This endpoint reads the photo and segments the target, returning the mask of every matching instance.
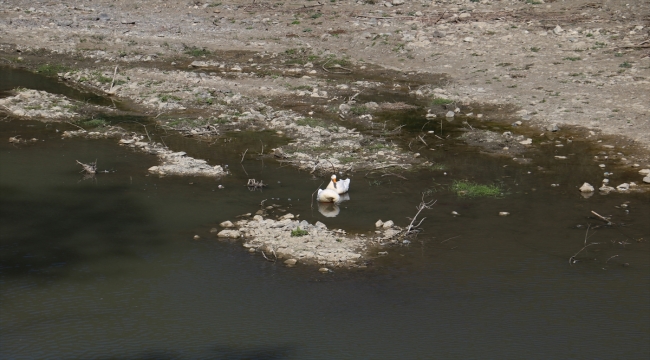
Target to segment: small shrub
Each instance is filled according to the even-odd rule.
[[[291,231],[291,236],[294,237],[299,237],[304,236],[310,234],[305,230],[304,230],[299,227],[297,227],[297,228]]]
[[[537,47],[536,47],[532,47],[529,49],[533,52],[537,52],[541,49]]]
[[[317,19],[322,16],[322,13],[318,12],[319,13],[315,13],[310,16],[313,19]]]
[[[581,57],[566,57],[562,60],[577,61],[581,60]]]
[[[92,120],[84,121],[82,124],[87,127],[98,127],[107,126],[108,124],[108,122],[106,120],[102,119],[90,119]]]
[[[619,65],[619,67],[624,68],[631,68],[632,66],[632,64],[626,61],[626,62],[623,63]]]

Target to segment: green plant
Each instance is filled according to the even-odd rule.
[[[310,234],[305,230],[304,230],[299,227],[297,227],[297,228],[291,231],[291,236],[294,237],[299,237],[304,236]]]
[[[195,46],[189,47],[186,46],[185,49],[184,53],[191,56],[196,57],[197,57],[209,55],[212,53],[210,51],[204,48],[199,48]]]
[[[615,53],[615,57],[622,57],[624,54],[620,52],[616,52],[618,53]]]
[[[493,185],[484,185],[471,182],[464,180],[456,181],[453,182],[450,189],[460,197],[466,197],[470,198],[477,197],[498,197],[503,195],[501,186],[495,184]]]
[[[360,115],[366,114],[368,112],[368,108],[365,106],[354,106],[350,108],[350,112],[355,115],[359,116]]]
[[[58,73],[65,72],[69,69],[68,68],[62,65],[58,64],[44,64],[46,65],[42,65],[37,68],[37,72],[41,73],[47,76],[56,76]]]
[[[437,163],[432,165],[431,165],[430,169],[435,170],[437,170],[442,171],[447,169],[447,166],[445,164]]]
[[[434,98],[432,101],[432,105],[445,105],[453,103],[453,100],[448,99],[444,98]]]
[[[309,117],[305,118],[302,118],[295,121],[297,125],[314,127],[319,126],[323,126],[323,122],[317,119]]]
[[[102,119],[90,119],[92,120],[84,121],[82,124],[87,127],[96,127],[107,126],[108,124],[108,122],[106,120]]]
[[[581,60],[581,58],[579,57],[566,57],[562,60],[577,61]]]
[[[316,19],[322,16],[322,13],[318,12],[316,13],[315,13],[310,16],[312,19]]]
[[[624,68],[631,68],[632,66],[632,64],[626,61],[626,62],[621,63],[619,66],[619,67]]]
[[[292,25],[296,25],[300,24],[300,21],[299,20],[295,20],[291,22]]]
[[[537,47],[536,47],[532,47],[529,49],[533,52],[537,52],[541,49]]]

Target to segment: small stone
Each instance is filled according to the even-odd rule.
[[[459,212],[453,211],[450,213],[454,216],[458,216],[461,214],[457,213]]]
[[[638,172],[639,174],[644,176],[649,175],[650,175],[650,169],[643,169]]]
[[[451,118],[453,118],[455,115],[456,114],[452,111],[448,111],[446,114],[446,117]]]
[[[230,228],[234,226],[234,225],[231,221],[227,220],[228,221],[225,221],[219,224],[220,227],[225,228]]]
[[[401,5],[405,3],[405,0],[392,0],[392,5],[396,6]]]
[[[383,222],[382,220],[378,220],[375,224],[376,228],[378,228],[382,227],[384,223]]]
[[[547,125],[546,128],[547,131],[556,132],[560,130],[560,128],[556,125],[558,124],[549,124],[551,125]]]
[[[499,212],[499,216],[508,216],[511,214],[508,212]]]
[[[563,160],[568,158],[565,156],[556,156],[558,155],[554,156],[555,159],[558,159]]]
[[[318,271],[322,273],[327,273],[331,271],[329,269],[325,267],[320,267]]]
[[[558,35],[565,31],[558,25],[553,29],[553,33],[557,35]]]
[[[531,145],[532,143],[532,139],[530,138],[527,139],[522,141],[518,142],[523,145]]]
[[[599,164],[600,169],[601,168],[605,168],[607,166],[604,164]]]
[[[248,249],[249,254],[250,253],[252,253],[256,252],[255,248],[252,247]]]
[[[296,218],[295,217],[293,214],[289,213],[288,213],[284,215],[279,218],[279,220],[292,219]]]
[[[592,192],[594,191],[594,187],[590,184],[586,182],[579,188],[580,192],[588,193],[586,192]]]
[[[616,189],[620,191],[625,191],[629,190],[630,186],[630,184],[626,183],[624,183],[617,186]]]
[[[471,17],[471,14],[466,12],[465,13],[461,13],[459,16],[460,19],[463,19]]]
[[[254,217],[253,215],[253,220],[259,221],[263,221],[263,217],[260,215],[255,215]]]
[[[391,220],[388,221],[382,224],[382,226],[384,229],[388,229],[394,226],[394,222]]]
[[[200,236],[198,235],[194,235],[193,239],[195,240],[199,240],[200,238]]]
[[[351,109],[351,106],[347,104],[343,104],[339,105],[339,111],[344,114],[348,113]]]
[[[599,190],[600,191],[605,194],[607,194],[611,192],[616,190],[616,189],[610,186],[608,186],[604,185],[600,187]]]
[[[646,183],[650,183],[650,176],[647,176],[643,178],[643,182]]]
[[[290,266],[292,266],[296,264],[297,262],[297,260],[295,259],[288,259],[284,261],[284,264]]]
[[[462,40],[465,42],[473,42],[474,40],[474,38],[472,37],[466,37]]]

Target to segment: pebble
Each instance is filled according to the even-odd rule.
[[[296,264],[297,262],[297,260],[295,259],[288,259],[284,261],[284,264],[290,266],[292,266]]]
[[[194,235],[193,239],[195,240],[199,240],[200,238],[200,236],[198,235]]]
[[[318,271],[322,273],[326,273],[331,272],[329,271],[331,270],[326,267],[320,267]]]
[[[509,216],[510,214],[509,212],[505,212],[501,211],[503,212],[499,212],[499,216]]]
[[[600,168],[604,168],[607,166],[604,164],[600,164],[599,166]]]
[[[616,189],[620,191],[625,191],[629,190],[630,186],[630,184],[626,183],[624,183],[617,186]]]
[[[643,169],[638,172],[641,175],[645,176],[650,175],[650,169]]]
[[[556,125],[558,124],[549,124],[551,125],[547,125],[546,128],[547,131],[556,132],[560,130],[560,128]]]
[[[648,183],[650,183],[650,176],[647,176],[643,178],[643,182]]]
[[[394,226],[394,222],[391,220],[384,222],[382,226],[384,229],[388,229],[393,227]]]
[[[228,221],[225,221],[219,224],[221,226],[219,227],[226,228],[230,228],[234,226],[234,225],[231,221],[227,220]]]
[[[383,222],[382,220],[378,220],[375,224],[376,228],[378,228],[382,227],[384,223]]]
[[[453,211],[450,213],[454,216],[458,216],[461,214],[457,213],[459,212]]]
[[[456,114],[452,111],[448,111],[446,114],[446,117],[451,118],[453,118],[455,115]]]

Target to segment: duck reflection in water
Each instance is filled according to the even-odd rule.
[[[348,193],[344,193],[346,194],[342,194],[337,202],[328,202],[330,203],[322,202],[318,202],[318,209],[321,214],[326,217],[336,217],[340,212],[340,208],[339,204],[344,201],[350,200],[350,197]]]

